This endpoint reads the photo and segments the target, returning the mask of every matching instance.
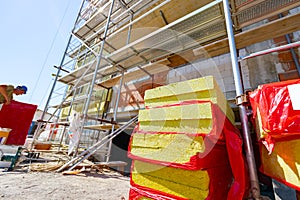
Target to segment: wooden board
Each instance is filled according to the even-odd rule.
[[[84,126],[85,129],[102,130],[111,130],[112,128],[112,124],[99,124],[95,125],[92,125]],[[119,128],[119,125],[114,125],[115,130],[116,129]]]

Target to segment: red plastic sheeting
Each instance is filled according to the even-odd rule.
[[[128,156],[133,159],[171,167],[180,168],[191,170],[201,169],[209,167],[214,167],[214,162],[224,162],[216,159],[215,155],[220,155],[220,147],[214,149],[215,144],[225,142],[228,155],[224,157],[224,160],[229,159],[230,164],[234,179],[228,194],[228,199],[234,199],[238,200],[247,197],[249,189],[249,182],[248,171],[242,147],[243,143],[238,129],[234,126],[232,124],[218,106],[212,103],[211,102],[212,107],[213,119],[213,129],[210,134],[205,134],[197,133],[204,136],[210,139],[205,142],[211,141],[215,141],[212,146],[210,143],[210,148],[206,148],[212,151],[208,154],[208,152],[204,152],[204,157],[199,154],[192,157],[191,158],[189,163],[179,164],[181,163],[169,163],[163,162],[156,160],[151,160],[139,157],[131,154],[130,150],[131,144],[130,141],[128,152]],[[209,101],[203,101],[193,100],[180,103],[167,105],[165,106],[177,106],[197,103],[206,103]],[[161,134],[187,134],[185,133],[178,133],[169,132]],[[134,132],[140,132],[139,127],[137,126]],[[135,133],[133,133],[132,138]]]
[[[259,110],[261,118],[262,127],[261,127],[264,133],[268,135],[262,139],[262,142],[268,150],[270,154],[273,150],[276,140],[284,140],[289,138],[300,134],[300,110],[294,110],[288,87],[288,86],[293,85],[300,85],[300,79],[295,79],[297,80],[292,80],[261,85],[259,88],[249,94],[250,101],[253,111],[253,120],[258,116],[257,111]],[[299,102],[299,99],[295,100]]]
[[[129,193],[129,200],[139,200],[146,197],[147,198],[158,200],[187,200],[186,198],[182,198],[174,196],[169,195],[167,194],[163,194],[153,190],[147,188],[141,187],[138,186],[138,187],[131,186]],[[167,195],[169,196],[166,196]]]
[[[259,109],[262,121],[262,129],[271,136],[277,137],[284,136],[292,134],[300,134],[300,110],[294,110],[288,89],[287,85],[300,84],[300,79],[296,79],[298,80],[293,80],[281,82],[272,83],[259,86],[259,88],[253,92],[251,92],[249,96],[251,105],[253,109],[253,118],[255,119],[257,115],[257,109]]]
[[[20,102],[12,100],[10,104],[6,105],[4,104],[0,112],[0,127],[5,128],[10,128],[12,129],[6,142],[7,145],[22,145],[24,144],[33,118],[38,105],[34,105]]]

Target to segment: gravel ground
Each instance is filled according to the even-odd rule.
[[[118,173],[113,171],[106,170],[102,172],[82,172],[77,175],[62,175],[61,173],[47,172],[0,172],[0,199],[11,200],[69,200],[67,199],[74,200],[78,199],[85,200],[124,200],[128,199],[129,189],[130,188],[129,177],[123,176]]]

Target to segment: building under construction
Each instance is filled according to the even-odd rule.
[[[287,83],[287,85],[299,85],[300,67],[299,62],[300,30],[300,0],[184,0],[83,0],[60,65],[56,66],[57,72],[52,89],[45,107],[44,113],[53,113],[52,117],[41,116],[34,138],[38,139],[45,127],[52,127],[48,140],[60,148],[69,145],[69,155],[74,155],[73,159],[59,170],[73,167],[83,160],[92,156],[99,162],[112,163],[122,161],[129,163],[127,170],[134,172],[132,189],[130,195],[153,199],[157,194],[163,199],[192,199],[219,198],[210,193],[214,187],[210,181],[208,193],[194,191],[192,185],[183,190],[188,191],[187,197],[180,189],[171,191],[156,185],[160,180],[143,182],[144,174],[138,170],[160,163],[148,161],[155,158],[139,159],[145,154],[134,155],[131,151],[131,159],[127,158],[127,149],[133,132],[142,134],[145,139],[150,132],[189,133],[194,131],[202,136],[198,129],[187,130],[181,127],[180,131],[165,127],[169,125],[167,121],[175,121],[180,118],[186,120],[181,111],[166,110],[180,105],[183,110],[188,103],[193,111],[204,106],[217,114],[219,108],[214,108],[215,104],[222,103],[227,105],[219,107],[228,122],[233,125],[233,129],[238,128],[243,139],[243,154],[248,170],[244,181],[249,183],[249,191],[244,191],[238,196],[230,195],[235,199],[252,197],[258,200],[260,195],[258,171],[259,164],[255,155],[255,148],[262,152],[262,138],[255,138],[253,127],[248,123],[252,113],[257,114],[251,107],[248,94],[255,90],[261,85],[275,83]],[[216,97],[216,101],[202,96],[181,99],[180,94],[188,90],[183,84],[199,80],[196,85],[205,79],[203,89],[211,96]],[[293,181],[268,173],[263,173],[296,189],[300,189],[299,173],[295,172],[297,181]],[[182,164],[177,164],[150,176],[162,176],[166,182],[165,174],[177,174],[176,167],[187,170]],[[205,168],[200,167],[180,173],[193,176]],[[131,148],[139,148],[145,144],[133,142],[142,140],[137,137],[132,139]],[[156,127],[155,117],[160,120],[165,119],[164,124],[158,126],[162,129],[149,128],[151,124]],[[291,131],[295,142],[300,130],[299,126]],[[169,104],[155,103],[150,101],[154,96]],[[273,139],[283,135],[288,135],[287,129],[277,131],[285,134],[274,134]],[[141,130],[136,130],[138,122],[150,119],[144,123],[144,130],[140,123]],[[169,85],[179,90],[168,92],[165,88]],[[155,112],[163,106],[165,117]],[[163,160],[164,165],[177,162]],[[156,140],[169,140],[158,135]],[[130,168],[132,159],[136,160],[133,168]],[[230,193],[232,189],[228,188],[222,194]],[[189,86],[196,93],[196,86]],[[228,134],[224,131],[225,137],[228,143]],[[182,181],[175,178],[169,182]],[[236,175],[231,165],[234,180]],[[223,95],[224,101],[219,99],[219,95]],[[277,141],[287,141],[281,137]],[[293,117],[297,124],[299,118]],[[197,196],[188,196],[191,192]],[[214,105],[207,104],[207,100]],[[154,141],[148,138],[149,143]],[[296,169],[300,169],[297,163]]]

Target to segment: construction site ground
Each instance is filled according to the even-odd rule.
[[[29,159],[22,155],[18,160],[18,162],[12,171],[8,171],[5,169],[0,169],[0,199],[11,200],[42,200],[46,199],[57,200],[73,200],[78,199],[101,200],[123,200],[128,199],[129,190],[130,186],[129,177],[122,174],[109,168],[100,168],[98,167],[88,160],[84,162],[77,168],[71,171],[66,170],[61,173],[56,172],[57,169],[62,166],[65,156],[62,154],[41,154],[38,159]]]
[[[24,155],[24,151],[12,171],[8,171],[5,169],[0,169],[0,200],[42,200],[46,199],[57,200],[73,200],[77,199],[100,200],[128,200],[130,185],[130,180],[129,175],[123,175],[122,173],[106,167],[100,166],[88,160],[86,160],[73,170],[66,169],[62,172],[56,172],[66,161],[67,155],[61,152],[55,153],[43,153],[37,158],[29,158]],[[274,188],[277,192],[276,200],[287,200],[285,199],[295,200],[295,191],[291,191],[288,187],[281,185]],[[265,195],[263,199],[269,199]]]
[[[101,200],[123,200],[128,199],[129,189],[129,177],[123,176],[116,172],[110,171],[100,172],[82,172],[76,175],[64,175],[60,173],[48,172],[30,172],[15,171],[11,172],[0,172],[0,199],[11,200],[43,200],[47,199],[56,200],[71,200],[78,199]]]

